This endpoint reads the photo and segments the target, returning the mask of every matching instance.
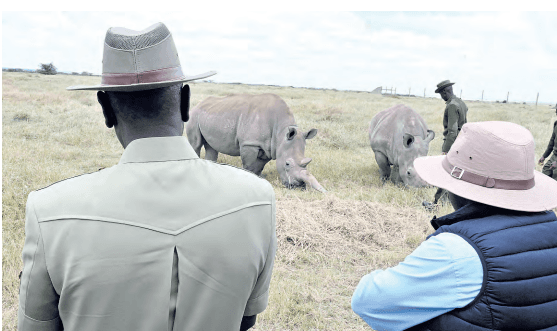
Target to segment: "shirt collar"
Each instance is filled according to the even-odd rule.
[[[446,102],[447,106],[453,99],[454,97],[455,99],[455,95],[453,94]]]
[[[170,137],[157,137],[136,139],[129,143],[125,150],[118,164],[145,162],[170,161],[193,159],[199,158],[189,143],[186,137],[182,136],[174,136]]]

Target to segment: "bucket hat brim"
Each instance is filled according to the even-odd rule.
[[[452,176],[443,168],[442,163],[446,155],[440,156],[430,156],[417,158],[414,162],[414,167],[420,177],[425,181],[431,185],[445,189],[461,197],[481,203],[506,209],[531,212],[539,212],[553,209],[557,207],[557,181],[537,171],[534,171],[535,186],[527,190],[511,190],[488,188],[463,181]]]
[[[127,85],[105,85],[101,84],[90,86],[80,85],[72,86],[65,88],[68,90],[87,90],[110,91],[114,91],[131,92],[136,91],[153,89],[165,87],[170,86],[175,84],[188,82],[205,78],[215,75],[217,71],[211,71],[193,76],[187,76],[180,79],[158,82],[146,83],[142,83]]]

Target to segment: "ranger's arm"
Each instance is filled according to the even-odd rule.
[[[557,124],[557,120],[554,124],[554,127],[552,135],[549,141],[548,146],[546,150],[543,155],[543,157],[544,159],[548,157],[554,149],[555,142],[556,138]]]
[[[447,153],[454,142],[458,134],[458,126],[459,114],[457,106],[453,104],[449,104],[447,111],[448,117],[447,134],[444,142],[442,148],[442,153]]]

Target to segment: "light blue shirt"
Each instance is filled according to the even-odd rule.
[[[459,236],[451,233],[441,233],[425,241],[413,252],[395,267],[384,270],[377,270],[363,277],[360,281],[352,297],[352,309],[367,323],[376,330],[404,330],[436,317],[457,308],[461,308],[472,302],[479,293],[483,282],[483,268],[477,252],[469,243]]]

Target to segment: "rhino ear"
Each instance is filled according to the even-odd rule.
[[[289,129],[288,130],[286,134],[286,138],[287,140],[291,140],[296,136],[297,132],[297,131],[296,127],[291,126],[287,128]]]
[[[405,133],[403,137],[403,143],[404,147],[408,148],[413,144],[414,140],[414,136],[410,134],[406,133]]]
[[[310,130],[304,135],[305,139],[311,139],[316,136],[317,132],[317,129],[313,128]]]
[[[425,141],[428,142],[432,141],[433,140],[435,136],[435,132],[431,130],[427,130],[427,135]]]

